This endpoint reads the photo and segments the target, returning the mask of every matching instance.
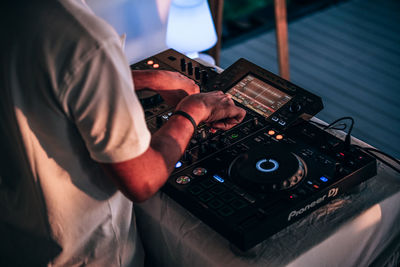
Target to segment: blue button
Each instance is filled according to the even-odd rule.
[[[328,180],[329,179],[323,176],[319,178],[321,179],[320,180],[323,182],[327,182]]]
[[[216,175],[213,175],[213,178],[219,182],[222,183],[224,182],[224,179],[218,175],[214,174]]]
[[[182,162],[180,161],[178,161],[175,166],[175,168],[180,168],[182,166]]]

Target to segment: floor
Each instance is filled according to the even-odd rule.
[[[353,117],[355,121],[353,132],[354,136],[399,159],[400,156],[400,0],[350,0],[330,7],[289,23],[290,78],[292,82],[322,97],[325,107],[316,117],[329,122],[346,115]],[[221,53],[221,67],[226,68],[241,57],[245,58],[264,68],[278,74],[275,38],[275,31],[268,31],[252,38],[223,49]]]

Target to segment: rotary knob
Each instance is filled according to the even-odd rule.
[[[295,113],[299,112],[302,108],[301,104],[299,102],[295,101],[291,103],[289,107],[289,111],[293,113]]]

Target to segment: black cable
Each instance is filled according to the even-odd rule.
[[[352,117],[346,116],[347,117],[342,117],[338,119],[337,119],[328,125],[324,127],[325,131],[327,129],[333,128],[331,127],[336,124],[338,122],[342,120],[350,120],[351,122],[349,129],[346,135],[344,143],[345,143],[345,149],[348,149],[350,147],[351,143],[351,134],[354,124],[354,119]]]
[[[393,161],[399,165],[400,165],[400,161],[392,156],[386,153],[374,148],[370,147],[362,147],[358,145],[353,145],[364,152],[369,155],[380,161],[397,172],[400,173],[400,169],[397,168],[387,161],[380,157],[375,154],[376,153],[380,154],[388,158]],[[350,120],[351,122],[350,126],[345,138],[345,148],[349,148],[351,144],[351,134],[354,124],[354,119],[351,117],[346,116],[348,117],[342,117],[338,119],[327,125],[321,124],[323,123],[314,122],[312,122],[316,124],[323,127],[324,130],[331,129],[337,129],[337,128],[333,126],[338,122],[342,120]]]
[[[336,130],[340,130],[342,131],[346,129],[347,127],[348,126],[344,123],[343,123],[339,124],[340,125],[330,127],[330,129]],[[321,123],[315,121],[311,121],[309,122],[323,128],[327,126],[327,124]]]

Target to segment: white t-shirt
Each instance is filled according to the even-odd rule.
[[[21,168],[30,168],[31,177],[18,177],[16,191],[0,186],[0,222],[5,223],[30,235],[50,240],[59,246],[60,251],[48,266],[141,266],[143,259],[143,252],[137,233],[132,204],[105,175],[97,162],[121,162],[138,156],[148,148],[151,136],[146,126],[143,111],[134,91],[130,70],[120,45],[119,37],[112,27],[92,13],[86,5],[78,0],[48,0],[32,5],[26,18],[26,30],[19,35],[9,55],[10,61],[0,64],[8,64],[11,76],[11,88],[17,128],[14,140],[6,140],[22,147],[26,151],[27,167],[21,161]],[[32,246],[41,245],[27,242],[24,250],[35,249],[45,253]],[[8,241],[0,238],[0,243]]]

